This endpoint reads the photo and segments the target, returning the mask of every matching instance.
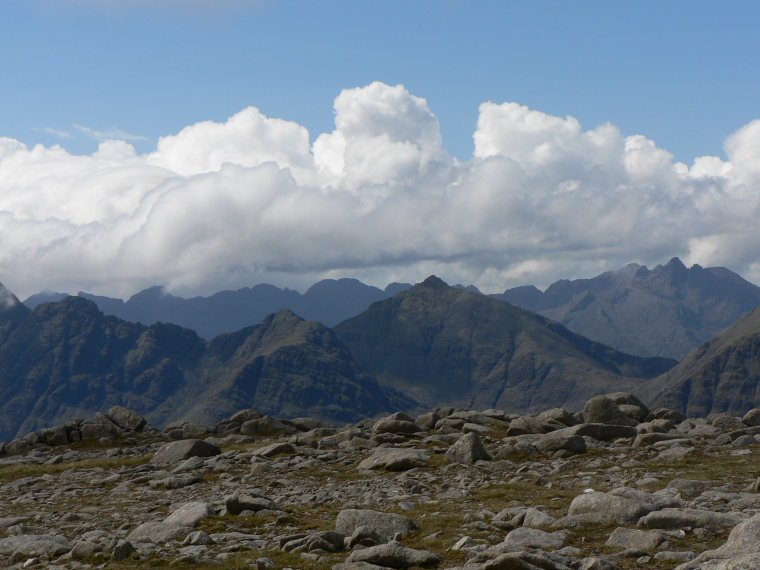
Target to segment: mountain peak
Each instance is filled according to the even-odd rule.
[[[423,282],[419,284],[420,286],[436,290],[445,290],[449,288],[448,284],[438,277],[434,275],[430,275],[432,276],[427,277]]]
[[[685,270],[687,269],[679,257],[672,257],[664,267],[668,269],[675,270]]]
[[[0,311],[10,309],[20,304],[20,302],[16,296],[0,282]]]

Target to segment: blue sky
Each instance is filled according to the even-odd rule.
[[[531,1],[59,0],[3,0],[0,11],[0,281],[22,297],[43,289],[125,296],[152,285],[164,285],[177,294],[202,294],[264,282],[301,289],[322,278],[353,277],[381,286],[393,281],[419,282],[433,272],[449,282],[474,284],[489,292],[523,284],[547,285],[560,278],[587,277],[634,262],[652,266],[679,255],[687,264],[722,265],[760,283],[760,33],[760,5],[755,1]]]
[[[143,152],[154,148],[157,138],[200,120],[223,120],[249,104],[270,116],[298,121],[315,135],[332,129],[332,101],[342,89],[379,81],[404,84],[412,93],[425,98],[439,119],[446,147],[458,157],[469,158],[479,103],[514,101],[553,115],[577,117],[587,129],[610,120],[626,134],[642,133],[687,162],[701,154],[722,154],[723,138],[760,114],[760,34],[756,33],[760,8],[756,2],[648,1],[636,2],[531,0],[527,1],[275,1],[5,0],[1,9],[0,40],[4,56],[0,62],[0,134],[29,143],[62,144],[75,153],[93,151],[98,133],[129,134]],[[57,137],[52,131],[67,132],[71,138]]]

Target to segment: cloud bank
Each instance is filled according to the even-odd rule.
[[[586,131],[575,118],[552,116],[515,103],[482,103],[474,136],[475,152],[471,160],[459,161],[445,150],[437,119],[424,100],[402,87],[377,83],[341,92],[335,101],[335,130],[312,139],[303,125],[267,116],[250,106],[221,123],[200,122],[159,140],[155,152],[140,154],[125,140],[104,140],[92,155],[72,155],[60,146],[27,146],[14,139],[0,137],[0,280],[22,297],[45,288],[125,296],[157,283],[186,295],[265,282],[300,288],[320,278],[354,276],[379,285],[395,280],[418,281],[433,272],[452,282],[472,283],[491,291],[526,283],[547,284],[558,278],[587,276],[634,261],[652,265],[679,254],[686,262],[729,267],[760,282],[760,119],[749,123],[725,140],[726,159],[699,156],[691,165],[674,162],[673,155],[642,135],[626,136],[610,123]]]

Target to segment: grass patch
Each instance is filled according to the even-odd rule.
[[[56,475],[72,469],[91,469],[95,468],[110,469],[117,469],[121,467],[141,465],[149,462],[151,456],[148,455],[144,456],[125,456],[87,459],[78,461],[56,464],[28,465],[30,464],[12,465],[0,467],[0,482],[9,482],[26,477],[38,477],[47,474]]]

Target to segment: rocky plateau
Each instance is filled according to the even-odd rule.
[[[3,568],[147,568],[372,570],[419,568],[478,570],[607,570],[639,568],[740,570],[760,567],[760,483],[755,455],[760,447],[760,408],[738,417],[722,413],[691,419],[674,409],[649,409],[631,394],[621,392],[590,398],[576,414],[560,408],[520,415],[497,409],[474,410],[439,407],[414,417],[399,412],[337,427],[312,418],[283,419],[246,409],[214,425],[174,422],[159,430],[135,412],[119,405],[93,417],[39,430],[0,445],[0,563]]]

